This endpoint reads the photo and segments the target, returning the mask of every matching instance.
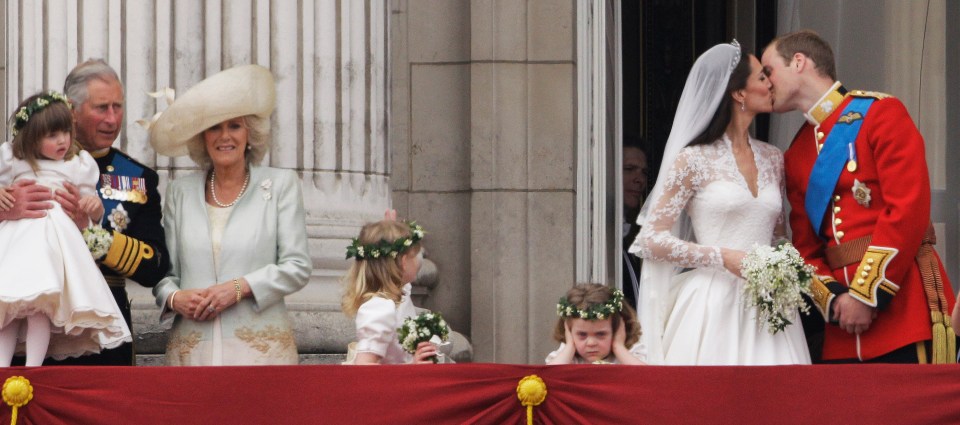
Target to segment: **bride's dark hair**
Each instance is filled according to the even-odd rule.
[[[745,88],[750,74],[750,61],[747,53],[741,53],[740,59],[737,65],[731,74],[723,97],[719,105],[706,129],[692,140],[688,146],[704,144],[709,144],[722,137],[731,119],[731,104],[733,101],[731,94],[736,91]]]

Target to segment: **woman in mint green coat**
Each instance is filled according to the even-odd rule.
[[[150,142],[158,153],[170,156],[189,155],[202,171],[170,181],[166,193],[163,219],[171,261],[171,272],[153,289],[158,305],[163,307],[161,321],[174,321],[165,354],[168,365],[231,365],[298,364],[298,353],[283,297],[304,288],[312,271],[306,236],[304,211],[299,179],[293,171],[257,166],[266,152],[275,93],[271,71],[254,64],[225,70],[197,84],[162,113],[150,129]]]

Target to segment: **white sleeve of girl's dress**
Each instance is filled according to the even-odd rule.
[[[0,146],[0,187],[7,187],[12,185],[14,176],[13,173],[13,161],[15,161],[12,151],[12,145],[10,141],[1,145]]]
[[[73,177],[74,183],[78,188],[81,196],[97,196],[96,188],[100,175],[99,168],[94,158],[85,150],[81,150],[78,155],[77,175]]]
[[[550,353],[546,356],[545,361],[546,364],[550,364],[559,354],[564,348],[565,347],[565,343],[560,343],[560,346],[554,351]]]
[[[633,356],[642,361],[646,362],[647,360],[646,347],[638,341],[628,350]]]
[[[381,357],[385,356],[389,345],[397,339],[396,329],[398,326],[396,322],[396,306],[393,301],[380,297],[375,296],[361,305],[356,316],[356,326],[357,340],[356,351],[373,353]]]

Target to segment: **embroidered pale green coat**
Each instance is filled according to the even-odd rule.
[[[173,328],[170,332],[166,360],[171,365],[248,364],[296,364],[297,352],[290,322],[283,297],[299,290],[308,282],[311,270],[305,224],[305,214],[299,180],[294,171],[252,166],[248,188],[234,207],[224,228],[219,259],[219,270],[215,270],[205,194],[205,173],[197,173],[172,181],[166,192],[163,220],[171,259],[171,272],[153,290],[157,303],[165,309],[160,321],[167,322],[173,318]],[[220,313],[220,320],[199,322],[176,315],[166,305],[169,296],[178,289],[199,289],[241,277],[245,278],[252,289],[253,297],[244,299]],[[220,323],[220,348],[212,341]]]

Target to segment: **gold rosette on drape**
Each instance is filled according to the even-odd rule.
[[[4,383],[2,389],[2,395],[3,399],[8,405],[12,407],[11,421],[11,425],[15,425],[17,420],[18,408],[26,405],[33,397],[33,388],[29,381],[24,376],[11,376]]]
[[[526,407],[527,425],[533,425],[533,407],[539,405],[545,400],[547,393],[546,385],[542,379],[536,375],[529,375],[520,380],[516,389],[518,398],[522,405]]]

